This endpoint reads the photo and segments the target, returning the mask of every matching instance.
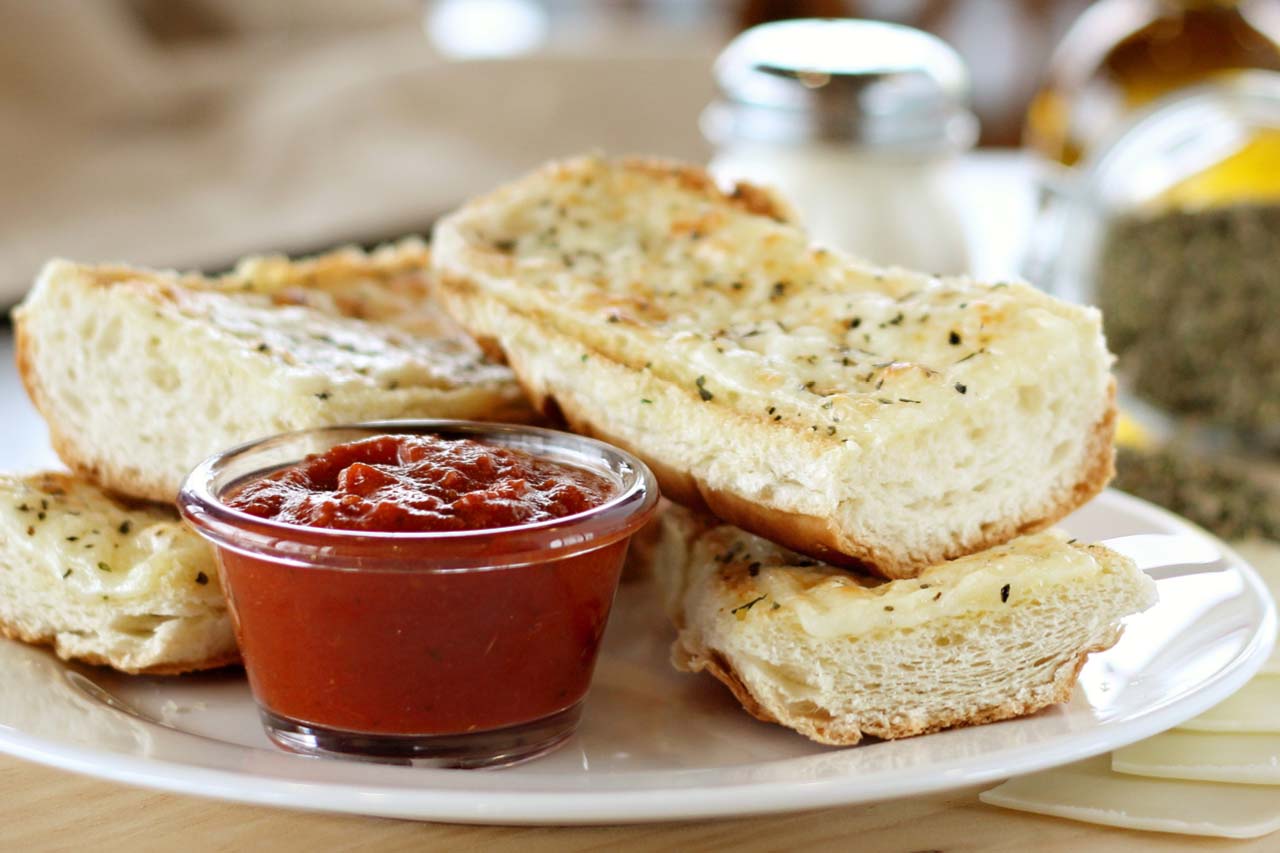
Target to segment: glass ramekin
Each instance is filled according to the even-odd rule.
[[[653,515],[659,493],[651,471],[632,455],[595,440],[541,428],[443,420],[373,422],[288,433],[242,445],[206,459],[187,476],[179,495],[179,509],[197,531],[216,545],[219,570],[253,693],[269,738],[294,752],[449,767],[480,767],[510,764],[546,753],[572,735],[580,715],[630,537]],[[425,434],[476,440],[592,471],[617,484],[617,494],[598,507],[567,517],[512,527],[460,532],[384,533],[316,528],[260,518],[229,507],[223,499],[244,484],[338,444],[384,434]]]

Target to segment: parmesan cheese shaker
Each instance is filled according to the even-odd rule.
[[[815,239],[883,264],[895,264],[936,273],[959,273],[969,266],[965,232],[949,188],[949,174],[955,157],[972,146],[977,136],[977,120],[968,107],[970,78],[960,56],[942,41],[921,31],[894,24],[850,19],[806,19],[765,24],[742,33],[719,55],[714,72],[721,96],[702,113],[702,130],[716,150],[709,169],[719,181],[745,180],[779,190],[797,208],[802,222]]]

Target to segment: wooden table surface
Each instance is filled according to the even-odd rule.
[[[736,851],[848,849],[866,853],[877,851],[1146,851],[1201,850],[1258,851],[1278,849],[1276,838],[1238,841],[1126,831],[1001,810],[978,803],[975,789],[870,805],[770,817],[670,824],[562,828],[464,826],[290,811],[226,803],[126,787],[0,756],[0,848],[7,850],[241,850],[269,844],[272,851],[442,849],[587,851],[605,849],[732,850]]]

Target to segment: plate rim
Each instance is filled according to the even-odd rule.
[[[1277,611],[1266,586],[1253,567],[1228,544],[1176,514],[1125,493],[1109,489],[1095,500],[1118,503],[1135,514],[1207,538],[1218,547],[1261,606],[1262,614],[1245,647],[1191,693],[1138,717],[1109,724],[1087,747],[1075,743],[1092,732],[1070,735],[1066,744],[1027,743],[1000,754],[999,765],[975,766],[972,758],[955,759],[937,766],[937,771],[921,779],[918,766],[877,773],[875,791],[867,793],[856,774],[808,780],[774,780],[675,788],[552,790],[456,790],[294,779],[190,765],[167,758],[149,758],[36,736],[0,723],[0,751],[32,762],[114,782],[225,801],[324,812],[488,825],[589,825],[669,821],[783,813],[876,802],[989,783],[1089,758],[1162,732],[1207,710],[1250,680],[1268,659],[1276,637]],[[528,776],[528,784],[537,785],[537,776]]]

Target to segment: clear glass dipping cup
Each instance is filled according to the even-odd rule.
[[[548,753],[575,732],[630,538],[654,514],[659,490],[649,469],[632,455],[595,440],[542,428],[458,421],[413,420],[377,422],[288,433],[242,445],[208,458],[187,475],[178,504],[189,523],[216,546],[220,573],[250,683],[267,735],[279,746],[298,753],[443,767],[471,768],[507,765]],[[461,532],[370,532],[317,528],[261,518],[230,507],[223,501],[244,485],[338,444],[384,434],[424,434],[477,440],[597,473],[617,487],[605,503],[572,516],[518,526]]]

